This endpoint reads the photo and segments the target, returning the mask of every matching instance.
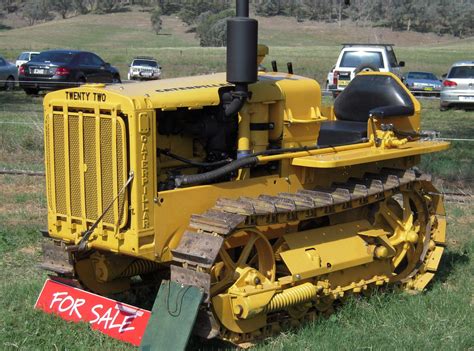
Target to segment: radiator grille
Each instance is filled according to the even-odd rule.
[[[93,109],[71,109],[55,106],[53,109],[54,113],[46,121],[46,153],[53,157],[46,157],[48,175],[48,194],[54,186],[54,204],[49,204],[59,217],[66,217],[84,224],[94,222],[114,199],[119,191],[123,186],[127,176],[126,141],[124,120],[114,112],[102,109],[95,114]],[[126,191],[106,214],[103,219],[102,224],[113,228],[124,227],[127,218],[128,201]]]

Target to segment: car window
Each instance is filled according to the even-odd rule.
[[[153,67],[157,67],[158,65],[156,61],[148,60],[147,60],[138,59],[133,61],[132,66],[142,66]]]
[[[362,64],[370,64],[378,68],[384,68],[382,54],[381,52],[357,51],[346,51],[343,56],[341,62],[340,67],[357,67]]]
[[[438,79],[434,74],[426,72],[410,72],[407,77],[407,78],[412,79],[419,79],[434,80],[438,80]]]
[[[395,54],[392,48],[387,48],[387,56],[389,64],[392,67],[396,67],[398,66],[398,62],[396,58]]]
[[[60,63],[65,64],[71,62],[75,55],[75,53],[69,52],[43,52],[36,56],[34,60],[36,62],[49,62]]]
[[[101,58],[94,54],[87,54],[89,55],[91,64],[95,66],[100,66],[104,64],[104,62]]]
[[[455,66],[457,67],[452,67],[447,77],[448,78],[474,78],[474,66]]]
[[[22,53],[18,58],[18,60],[29,60],[28,55],[27,53]]]
[[[31,53],[33,54],[30,54],[29,60],[31,60],[39,55],[40,54],[35,53]]]
[[[5,66],[6,65],[6,61],[2,58],[0,56],[0,66]]]

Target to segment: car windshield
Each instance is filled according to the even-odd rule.
[[[452,67],[447,78],[474,78],[474,66],[455,66],[457,67]]]
[[[434,80],[438,80],[438,79],[434,74],[426,72],[410,72],[407,77],[407,78],[412,79]]]
[[[383,61],[381,52],[356,51],[346,51],[343,56],[341,62],[340,67],[357,67],[363,64],[369,64],[378,68],[383,68]]]
[[[132,66],[142,66],[153,67],[157,67],[158,65],[156,61],[148,60],[143,60],[139,59],[141,60],[134,60]]]
[[[45,52],[38,54],[34,59],[35,62],[45,62],[64,63],[62,64],[68,63],[72,60],[75,55],[75,53],[69,52]]]

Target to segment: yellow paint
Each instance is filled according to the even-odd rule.
[[[90,85],[50,93],[44,98],[45,118],[45,160],[48,206],[48,231],[51,237],[78,244],[85,230],[92,225],[122,188],[133,171],[133,180],[120,201],[116,201],[90,238],[89,248],[164,263],[172,260],[171,250],[177,247],[192,215],[205,212],[221,198],[255,197],[330,185],[334,182],[346,182],[352,177],[362,178],[366,172],[378,172],[384,167],[407,169],[420,162],[420,155],[445,150],[450,144],[439,141],[410,141],[380,130],[381,122],[375,119],[367,125],[369,140],[358,144],[257,157],[261,164],[276,163],[272,169],[241,169],[231,181],[159,192],[158,183],[167,180],[167,174],[182,163],[157,153],[157,147],[199,162],[205,161],[205,150],[191,138],[180,134],[162,135],[157,131],[162,117],[170,111],[188,112],[218,106],[223,92],[233,87],[225,81],[225,73],[209,75],[112,86]],[[370,224],[365,209],[338,208],[338,213],[328,218],[329,226],[297,232],[304,216],[301,212],[289,223],[276,225],[260,222],[252,230],[276,241],[268,256],[288,271],[276,279],[242,263],[228,275],[229,283],[211,297],[213,309],[221,324],[233,333],[259,333],[267,324],[267,313],[283,310],[294,316],[304,316],[309,306],[328,310],[334,299],[367,291],[370,287],[396,281],[393,268],[401,264],[404,257],[411,259],[411,249],[423,241],[426,228],[417,228],[412,215],[403,217],[403,210],[393,208],[393,203],[380,201],[380,215],[387,219]],[[332,106],[322,106],[320,85],[311,79],[289,74],[260,72],[258,82],[249,86],[251,97],[239,114],[235,149],[242,152],[261,152],[269,148],[286,148],[316,145],[321,123],[336,119]],[[408,288],[423,289],[432,277],[439,264],[445,242],[446,219],[441,195],[418,195],[412,202],[432,204],[426,220],[432,227],[432,236],[424,265],[407,284]],[[419,132],[420,126],[420,103],[412,96],[415,112],[411,117],[383,119],[383,123],[392,123],[398,130]],[[87,258],[77,268],[94,289],[106,289],[92,277],[93,262]],[[111,279],[108,291],[127,287],[127,281]],[[252,123],[273,123],[272,130],[251,130]],[[101,277],[100,267],[113,267],[111,260],[98,263],[96,277]],[[430,183],[420,182],[424,190],[436,192]],[[259,48],[259,60],[268,53],[268,48]],[[197,167],[182,171],[187,174],[197,173]],[[218,264],[225,267],[225,257]],[[245,246],[236,239],[236,246]],[[378,75],[392,75],[388,73],[372,73]]]

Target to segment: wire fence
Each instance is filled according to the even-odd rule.
[[[70,87],[78,87],[87,83],[71,82],[58,82],[46,80],[43,81],[15,80],[15,84],[12,88],[15,90],[22,90],[19,84],[22,83],[26,84],[28,88],[29,87],[37,85],[51,86]],[[412,91],[412,93],[415,97],[425,99],[439,99],[440,95],[440,91]],[[340,90],[334,89],[326,89],[328,88],[322,90],[323,96],[332,96],[336,93],[340,93]],[[140,81],[132,80],[123,80],[119,83],[107,83],[108,85],[127,84],[133,83],[137,83]],[[0,86],[6,86],[6,84],[11,84],[11,81],[7,80],[0,80]]]

